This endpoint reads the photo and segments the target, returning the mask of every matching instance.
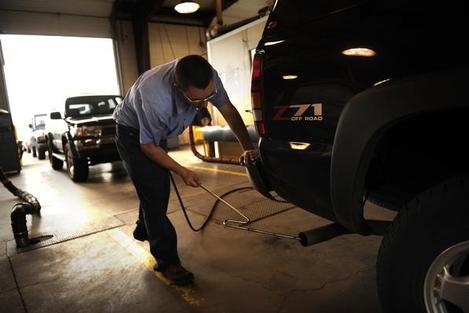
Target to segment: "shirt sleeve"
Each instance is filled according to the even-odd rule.
[[[213,80],[215,84],[216,92],[217,90],[216,94],[210,101],[215,107],[219,108],[230,101],[230,100],[225,89],[221,80],[216,70],[214,68],[213,71]]]
[[[141,91],[138,91],[139,104],[135,107],[138,119],[139,127],[140,144],[147,144],[154,143],[155,145],[159,145],[161,140],[164,136],[166,128],[165,124],[158,115],[155,110],[156,104],[157,106],[156,100],[152,101],[148,96],[143,95]]]

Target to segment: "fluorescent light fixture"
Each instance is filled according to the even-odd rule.
[[[297,79],[298,77],[298,75],[290,74],[286,75],[282,75],[282,78],[285,80],[290,80]]]
[[[264,46],[271,46],[279,44],[284,42],[286,40],[281,40],[277,41],[270,41],[265,43]]]
[[[303,150],[307,149],[310,145],[309,143],[299,142],[289,142],[289,144],[292,149],[299,150]]]
[[[180,4],[175,5],[174,9],[179,13],[182,14],[187,14],[195,12],[199,9],[200,5],[197,3],[193,1],[186,1],[184,0],[179,3]]]
[[[342,53],[343,54],[347,56],[370,57],[372,57],[376,55],[376,53],[374,50],[367,48],[351,48],[349,49],[343,50]]]

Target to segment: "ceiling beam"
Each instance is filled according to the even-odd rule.
[[[164,0],[137,0],[133,1],[125,0],[115,0],[113,6],[111,18],[113,31],[114,31],[114,36],[117,37],[116,26],[117,20],[124,19],[130,19],[133,25],[134,43],[138,73],[139,75],[151,68],[150,59],[150,50],[148,24],[150,18],[159,11]]]
[[[136,10],[135,15],[137,15],[137,17],[142,19],[148,21],[150,17],[158,12],[164,0],[137,0],[135,6],[136,4]]]

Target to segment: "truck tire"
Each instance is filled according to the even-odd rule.
[[[37,156],[39,160],[44,160],[46,157],[46,148],[42,146],[38,146],[37,149],[37,154],[38,152]]]
[[[69,143],[67,143],[64,150],[65,154],[67,167],[67,171],[71,179],[75,182],[83,182],[88,179],[89,169],[87,160],[76,158],[73,155]]]
[[[414,312],[412,313],[469,312],[469,175],[462,177],[449,180],[426,191],[415,198],[399,213],[382,241],[377,260],[377,282],[378,292],[384,313]]]
[[[55,170],[61,170],[63,167],[63,161],[53,156],[53,150],[52,145],[49,141],[48,146],[48,151],[49,161],[51,165],[51,167]]]

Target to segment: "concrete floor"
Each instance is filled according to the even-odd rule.
[[[169,215],[177,230],[180,255],[184,265],[196,274],[196,284],[190,287],[175,287],[152,270],[154,263],[146,244],[135,241],[131,235],[137,214],[138,202],[131,183],[120,162],[92,167],[89,182],[78,184],[72,182],[64,171],[53,171],[47,161],[39,161],[26,154],[22,174],[10,178],[16,186],[36,196],[42,204],[41,217],[28,216],[29,236],[54,235],[52,239],[29,251],[17,250],[11,232],[9,212],[16,200],[7,190],[0,188],[0,309],[1,313],[126,312],[317,312],[326,313],[347,312],[380,313],[375,284],[375,261],[381,238],[374,236],[347,235],[305,249],[294,240],[283,239],[226,228],[220,222],[225,218],[232,217],[228,209],[219,207],[214,219],[203,232],[195,233],[188,228],[176,198],[172,195],[169,207]],[[173,157],[199,173],[205,185],[219,194],[237,187],[250,186],[242,167],[203,163],[185,149],[171,152]],[[298,208],[293,207],[281,213],[255,223],[255,227],[294,235],[327,222]],[[177,178],[181,193],[190,211],[190,216],[198,226],[214,202],[203,190],[187,187]],[[366,213],[375,218],[392,219],[392,213],[367,203]],[[265,204],[265,200],[252,190],[233,200]]]

